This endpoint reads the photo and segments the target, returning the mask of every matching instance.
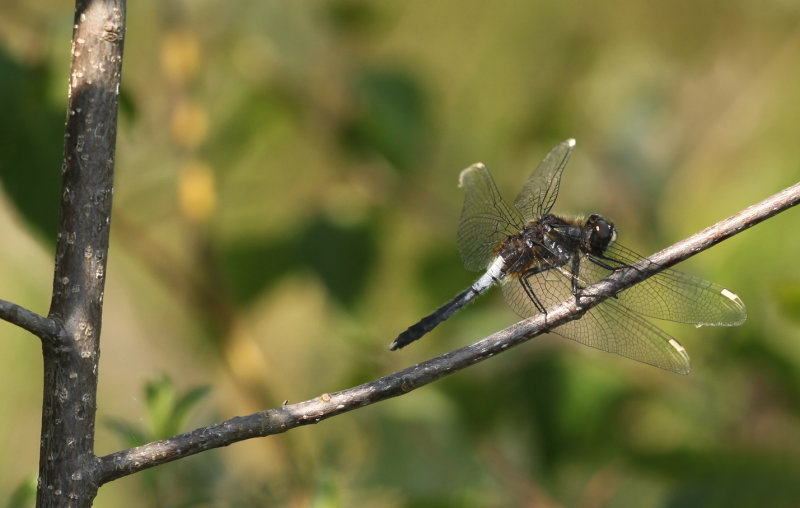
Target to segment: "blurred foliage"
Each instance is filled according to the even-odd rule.
[[[189,417],[197,425],[352,386],[483,336],[515,320],[496,291],[483,297],[408,350],[390,354],[386,348],[396,334],[471,283],[475,275],[462,269],[454,240],[463,195],[456,185],[460,169],[482,159],[492,171],[502,194],[510,199],[551,146],[570,136],[579,140],[554,211],[603,213],[618,225],[622,243],[647,254],[800,180],[797,120],[800,116],[800,4],[784,0],[645,3],[628,0],[608,2],[370,2],[358,0],[295,2],[144,2],[129,3],[99,393],[99,455],[186,430]],[[312,426],[191,457],[102,487],[95,506],[677,506],[797,506],[800,502],[800,286],[798,218],[794,209],[703,253],[682,267],[737,291],[748,306],[749,320],[742,328],[718,330],[666,325],[690,351],[695,371],[686,379],[548,336],[414,393]],[[0,238],[0,297],[46,309],[57,214],[72,14],[67,4],[11,2],[0,5]],[[16,458],[0,464],[0,495],[24,503],[24,486],[36,468],[41,404],[20,377],[39,371],[40,361],[22,356],[32,344],[3,338],[0,345],[3,421],[0,456]],[[143,410],[136,387],[147,386]],[[213,386],[181,392],[175,386]]]
[[[0,122],[0,181],[9,199],[13,201],[15,207],[42,240],[54,246],[57,229],[60,188],[60,172],[64,132],[63,125],[65,113],[62,107],[53,104],[47,98],[46,89],[52,77],[51,69],[40,65],[27,66],[15,60],[0,46],[0,96],[14,99],[4,101],[4,121]]]
[[[274,269],[276,265],[290,271],[301,269],[309,270],[324,285],[330,296],[342,305],[351,306],[363,295],[377,252],[375,233],[367,224],[358,224],[352,227],[339,225],[321,217],[306,224],[301,231],[293,232],[291,238],[278,240],[269,244],[227,245],[220,255],[223,278],[228,284],[234,297],[243,305],[250,303],[282,274]]]
[[[30,478],[22,481],[14,491],[10,495],[6,504],[6,508],[24,508],[35,504],[37,483],[36,478]]]
[[[109,418],[105,423],[116,435],[124,448],[132,448],[154,441],[167,438],[189,430],[185,426],[191,414],[209,391],[209,387],[195,387],[179,395],[173,382],[167,375],[146,383],[145,392],[147,428],[143,428],[136,424],[119,418]],[[190,459],[185,462],[168,464],[157,470],[146,470],[134,477],[145,487],[140,491],[148,496],[150,506],[178,507],[203,506],[213,499],[214,480],[219,477],[222,471],[222,465],[216,457],[207,454],[204,456]]]
[[[108,424],[118,435],[126,447],[135,447],[156,440],[164,439],[187,430],[184,428],[190,413],[195,407],[209,392],[210,387],[196,387],[178,397],[173,381],[165,375],[159,379],[147,382],[145,387],[146,413],[149,428],[145,430],[119,419],[110,419]]]
[[[426,117],[425,92],[410,73],[397,70],[366,70],[359,73],[354,79],[355,83],[351,94],[359,99],[353,117],[342,128],[342,145],[363,156],[378,155],[383,157],[394,167],[403,172],[419,166],[425,151],[425,146],[429,139],[429,123]]]

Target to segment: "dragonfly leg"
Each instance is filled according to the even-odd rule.
[[[526,277],[519,278],[519,280],[526,294],[531,301],[539,312],[546,312],[546,309],[542,303],[536,295],[533,289],[528,282]]]
[[[578,279],[580,264],[580,259],[578,255],[574,255],[572,258],[571,268],[572,292],[576,299],[576,304],[580,306],[579,297],[579,293],[583,288],[579,284],[579,279]]]
[[[603,256],[602,259],[593,255],[587,255],[586,257],[593,263],[605,269],[613,272],[613,271],[629,266],[627,264],[611,258]],[[602,260],[611,261],[620,265],[615,267],[608,263]]]

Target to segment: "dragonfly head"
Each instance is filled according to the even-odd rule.
[[[584,239],[585,244],[584,246],[590,253],[598,255],[603,253],[612,242],[616,240],[617,232],[614,224],[598,214],[592,214],[586,221]]]

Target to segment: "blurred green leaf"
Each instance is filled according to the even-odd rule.
[[[170,378],[165,375],[157,380],[148,381],[145,388],[146,400],[146,411],[151,433],[154,439],[160,439],[171,436],[168,431],[175,404],[175,389],[174,384]]]
[[[271,83],[265,87],[244,88],[243,92],[221,116],[219,120],[222,125],[212,130],[207,145],[202,148],[214,168],[223,168],[234,167],[252,159],[255,154],[263,154],[264,161],[273,156],[277,145],[291,139],[299,130],[302,120],[302,97],[295,88],[279,83]],[[219,170],[216,175],[222,182],[228,173],[224,170]]]
[[[315,487],[314,496],[310,506],[314,508],[333,508],[342,506],[342,499],[340,487],[335,480],[335,476],[329,473],[327,474],[324,473],[319,475]]]
[[[105,425],[116,434],[125,447],[130,448],[140,446],[147,443],[148,440],[145,432],[136,425],[117,418],[107,418],[105,421]]]
[[[397,169],[407,171],[420,163],[432,141],[428,105],[425,89],[415,76],[409,72],[392,69],[375,69],[365,68],[357,75],[351,92],[357,104],[354,115],[341,131],[343,145],[358,154],[366,155],[374,152],[383,156]]]
[[[49,103],[46,91],[52,79],[48,68],[33,66],[27,67],[15,61],[0,46],[0,97],[13,97],[13,100],[4,100],[4,110],[0,118],[0,180],[7,196],[27,223],[39,234],[40,238],[51,244],[55,243],[58,220],[58,210],[60,199],[61,169],[64,129],[64,110]]]
[[[177,434],[184,428],[191,413],[196,407],[210,392],[211,388],[207,386],[202,386],[191,389],[180,397],[175,404],[171,415],[169,427],[173,430],[171,435]]]
[[[299,257],[306,266],[310,267],[323,282],[334,298],[346,307],[351,307],[362,294],[371,275],[377,252],[376,234],[368,223],[349,226],[336,224],[325,218],[312,221],[299,238],[296,246]]]
[[[745,337],[740,346],[735,349],[736,356],[730,361],[738,365],[737,370],[741,370],[744,365],[750,377],[758,380],[763,389],[769,393],[771,398],[778,398],[780,406],[790,410],[795,413],[800,412],[800,374],[792,358],[787,356],[784,352],[775,348],[773,344],[763,340],[760,330],[750,330],[744,333]]]
[[[330,25],[334,27],[340,35],[349,38],[364,34],[368,34],[375,31],[377,26],[383,21],[379,5],[372,2],[360,0],[334,0],[325,3],[324,8],[328,18]]]
[[[141,429],[138,425],[116,418],[107,418],[104,423],[121,441],[125,447],[131,448],[157,440],[174,436],[182,431],[191,412],[210,391],[209,387],[194,387],[182,394],[178,393],[172,380],[164,374],[160,378],[146,382],[144,388],[147,420],[149,425],[148,429]],[[203,454],[202,457],[195,457],[175,463],[163,465],[156,469],[144,471],[135,476],[146,486],[143,490],[151,502],[140,502],[139,506],[151,506],[155,507],[168,506],[183,507],[204,506],[213,498],[211,494],[220,470],[219,458],[211,454]]]
[[[119,100],[119,114],[120,120],[125,119],[129,120],[130,122],[134,122],[137,120],[139,111],[138,110],[137,104],[134,98],[128,89],[123,86],[120,91]]]
[[[240,303],[247,304],[286,272],[299,269],[309,270],[315,274],[334,298],[341,304],[348,307],[352,306],[363,293],[377,255],[376,229],[368,222],[351,225],[337,224],[324,217],[316,217],[292,236],[274,241],[257,241],[226,246],[219,251],[225,280],[230,284],[230,289]]]
[[[223,276],[233,297],[242,305],[246,305],[253,301],[259,294],[285,272],[296,267],[296,261],[292,256],[291,241],[283,240],[271,241],[264,239],[259,239],[246,242],[240,241],[232,245],[227,245],[220,248],[218,253]]]
[[[478,275],[464,269],[455,245],[454,237],[449,245],[445,242],[427,255],[423,259],[418,270],[417,278],[420,287],[425,293],[430,305],[440,305],[445,301],[474,282]]]
[[[157,380],[147,382],[145,390],[146,395],[147,415],[150,425],[151,437],[155,440],[170,437],[181,432],[190,412],[211,390],[207,387],[196,387],[191,389],[183,395],[178,396],[173,381],[165,375]]]
[[[6,505],[7,508],[25,508],[35,504],[35,500],[37,484],[36,475],[30,478],[22,481],[11,494]]]

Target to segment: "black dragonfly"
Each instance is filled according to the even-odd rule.
[[[642,260],[641,256],[616,242],[617,231],[613,223],[598,214],[591,214],[588,218],[559,216],[550,213],[558,194],[561,177],[575,144],[575,139],[569,139],[555,147],[532,174],[511,207],[502,199],[487,168],[479,162],[461,172],[458,184],[467,191],[458,230],[458,247],[464,265],[468,270],[485,272],[476,282],[453,299],[400,334],[389,347],[394,351],[420,338],[494,284],[500,283],[507,303],[522,317],[529,317],[571,297],[578,297],[583,289],[618,270]],[[685,375],[690,369],[690,360],[685,350],[677,340],[646,319],[646,317],[702,326],[736,326],[746,321],[746,307],[736,294],[712,282],[673,269],[666,269],[588,310],[581,318],[556,327],[553,332],[586,345]]]

